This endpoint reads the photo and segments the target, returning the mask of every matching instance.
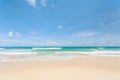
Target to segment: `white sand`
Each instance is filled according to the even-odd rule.
[[[0,62],[0,80],[120,80],[120,57],[82,57],[78,58],[69,60],[57,61],[40,61],[18,62]]]

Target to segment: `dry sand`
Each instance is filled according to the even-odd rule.
[[[92,56],[94,57],[87,56],[89,57],[82,57],[68,60],[54,61],[33,61],[15,62],[0,62],[0,80],[120,80],[120,57],[110,57],[104,56],[98,57]]]

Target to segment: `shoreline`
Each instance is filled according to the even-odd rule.
[[[3,62],[28,62],[31,61],[29,62],[34,61],[58,61],[69,60],[79,58],[93,57],[120,57],[120,55],[72,55],[58,56],[48,55],[44,56],[45,55],[41,56],[35,56],[21,57],[15,56],[11,56],[11,58],[6,59],[2,58],[4,59],[0,59],[0,63]]]

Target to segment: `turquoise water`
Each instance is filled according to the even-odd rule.
[[[56,47],[52,46],[42,46],[40,47],[0,47],[0,50],[7,50],[5,51],[9,50],[7,51],[12,50],[29,50],[34,51],[35,49],[39,51],[48,51],[46,50],[55,51],[88,51],[101,50],[110,50],[111,51],[112,50],[117,51],[115,50],[120,51],[120,47],[66,47],[56,46],[58,47],[54,46]]]
[[[114,51],[114,52],[118,51],[116,52],[120,51],[120,47],[66,47],[56,46],[58,47],[50,46],[51,47],[46,46],[43,46],[39,47],[0,47],[0,52],[33,52],[40,53],[44,52],[42,53],[47,52],[45,53],[54,52],[88,52],[103,51]]]
[[[38,60],[43,59],[41,60],[48,59],[64,59],[76,57],[81,56],[89,56],[93,55],[102,56],[100,55],[104,56],[102,55],[109,56],[120,56],[120,47],[83,47],[67,46],[41,46],[39,47],[0,47],[0,61],[4,61],[8,60],[6,61],[14,60],[12,61],[21,60],[36,60],[36,59]]]

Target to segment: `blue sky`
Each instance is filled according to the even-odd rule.
[[[0,46],[27,46],[31,45],[36,46],[41,46],[45,45],[50,46],[62,45],[67,46],[104,46],[120,46],[120,0],[0,0]]]

